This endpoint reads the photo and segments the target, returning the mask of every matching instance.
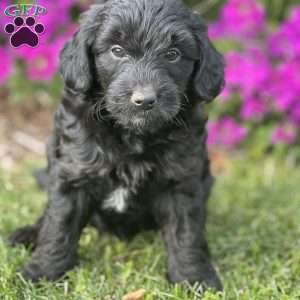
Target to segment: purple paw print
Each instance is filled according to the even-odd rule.
[[[6,33],[11,34],[12,34],[10,39],[11,43],[12,46],[16,48],[24,44],[33,47],[37,46],[39,41],[38,36],[38,34],[40,34],[44,32],[44,25],[39,23],[35,25],[36,21],[33,17],[27,17],[25,21],[25,23],[23,17],[16,17],[14,20],[14,24],[10,23],[6,24],[5,28],[4,28]],[[16,27],[21,27],[19,28]]]

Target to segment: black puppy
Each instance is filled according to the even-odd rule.
[[[220,289],[221,284],[211,263],[204,230],[206,213],[206,203],[212,183],[205,143],[206,137],[203,103],[210,101],[218,95],[224,83],[223,74],[224,69],[222,57],[214,48],[207,37],[207,29],[198,16],[194,14],[179,0],[109,0],[93,6],[84,16],[80,29],[61,52],[61,73],[65,83],[64,97],[55,116],[55,127],[48,146],[47,188],[49,197],[48,205],[43,215],[35,225],[19,229],[11,238],[12,244],[33,244],[34,250],[31,261],[24,268],[23,277],[35,281],[44,278],[54,281],[75,265],[78,242],[83,229],[89,223],[113,233],[122,238],[129,238],[142,230],[161,229],[168,253],[168,277],[171,282],[197,282]]]

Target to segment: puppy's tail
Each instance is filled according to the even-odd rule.
[[[34,176],[36,180],[38,185],[41,189],[46,190],[48,186],[49,176],[48,177],[48,172],[47,168],[42,168],[44,169],[40,169],[34,172]]]

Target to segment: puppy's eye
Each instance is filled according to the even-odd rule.
[[[111,49],[112,54],[116,57],[119,58],[124,58],[127,54],[125,50],[126,49],[121,48],[123,47],[117,46],[113,46]]]
[[[180,59],[181,55],[180,51],[179,50],[174,48],[175,49],[171,49],[167,51],[165,55],[166,59],[170,62],[176,62]]]

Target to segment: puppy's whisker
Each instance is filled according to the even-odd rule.
[[[187,123],[182,117],[178,117],[178,120],[181,126],[185,128],[185,130],[187,130],[188,132],[189,127]]]
[[[186,94],[186,93],[178,91],[180,92],[178,93],[182,96],[186,103],[185,102],[186,105],[190,103],[190,101],[187,95]]]
[[[95,122],[95,114],[97,107],[98,103],[97,102],[93,104],[88,111],[85,117],[85,121],[88,122],[91,120],[94,120]]]
[[[103,100],[101,101],[99,101],[94,104],[93,108],[92,117],[97,119],[95,120],[97,121],[105,121],[106,119],[106,117],[102,115],[102,112],[105,107],[105,104]]]

